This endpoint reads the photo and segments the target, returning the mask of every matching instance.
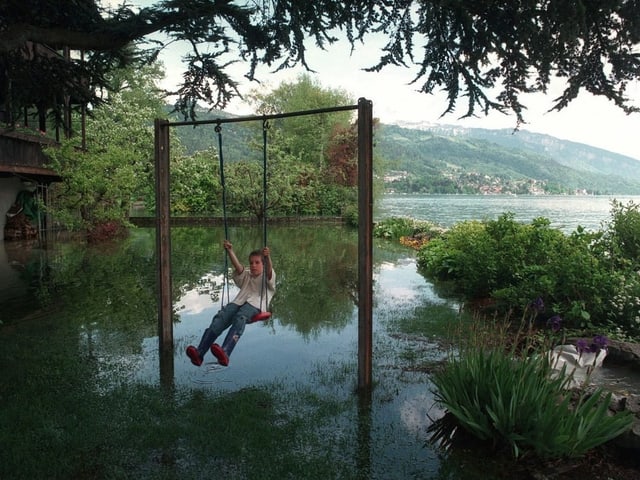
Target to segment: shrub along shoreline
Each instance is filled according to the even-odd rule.
[[[562,458],[579,457],[628,431],[636,418],[628,411],[609,412],[612,395],[601,389],[570,391],[572,371],[553,370],[548,352],[565,342],[568,335],[581,336],[598,335],[602,349],[606,346],[605,334],[622,340],[640,337],[640,216],[639,207],[631,202],[625,205],[612,200],[611,219],[602,230],[593,232],[579,228],[568,235],[550,227],[549,219],[540,217],[527,224],[515,222],[514,213],[506,212],[496,220],[460,222],[449,229],[440,229],[434,224],[403,218],[386,219],[376,224],[374,236],[396,240],[417,249],[418,269],[442,291],[466,304],[482,305],[488,308],[474,310],[470,329],[456,340],[448,362],[433,378],[435,396],[448,415],[448,429],[436,422],[432,430],[435,439],[451,438],[453,430],[459,429],[491,445],[498,451],[508,450],[514,459],[533,454],[541,458]],[[580,356],[587,354],[593,346],[585,344],[574,347]]]

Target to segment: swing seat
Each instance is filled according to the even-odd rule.
[[[266,311],[264,312],[260,312],[256,314],[250,319],[249,323],[252,323],[269,319],[271,317],[271,313]]]

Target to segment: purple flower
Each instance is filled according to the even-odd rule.
[[[600,335],[598,335],[593,338],[591,345],[587,345],[587,341],[583,339],[578,340],[576,343],[576,347],[579,353],[598,353],[602,350],[606,348],[608,341],[607,337]]]
[[[591,346],[593,352],[597,353],[601,350],[606,348],[608,343],[608,341],[607,337],[600,335],[598,335],[593,338],[593,342]]]
[[[545,308],[544,303],[541,297],[539,297],[531,303],[530,306],[532,309],[539,313],[543,312]]]
[[[556,315],[548,319],[547,324],[552,330],[554,332],[558,332],[561,328],[562,319],[560,316]]]
[[[587,353],[590,351],[590,347],[587,344],[586,340],[582,339],[580,339],[576,342],[576,346],[578,353]]]

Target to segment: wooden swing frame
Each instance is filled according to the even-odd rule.
[[[373,293],[373,250],[372,245],[373,223],[373,111],[372,101],[360,97],[357,105],[257,116],[250,116],[187,122],[170,122],[164,119],[156,119],[154,123],[155,133],[154,150],[155,174],[156,214],[155,220],[158,297],[158,320],[160,369],[161,381],[172,383],[174,367],[173,362],[174,343],[173,334],[173,310],[171,290],[171,248],[170,233],[171,226],[170,203],[170,131],[171,127],[241,122],[300,116],[351,110],[358,110],[358,211],[359,215],[358,244],[358,390],[362,392],[370,392],[372,384],[372,327]]]

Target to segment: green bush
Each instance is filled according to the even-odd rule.
[[[343,217],[347,225],[353,227],[358,227],[359,221],[359,214],[358,209],[356,205],[351,205],[344,208],[343,213]]]
[[[580,230],[569,236],[549,227],[548,222],[538,218],[530,225],[518,225],[516,234],[496,240],[500,262],[498,269],[499,286],[491,292],[491,296],[507,308],[518,311],[518,305],[526,305],[534,298],[542,297],[555,313],[561,314],[570,326],[577,328],[588,328],[605,323],[607,308],[606,301],[613,293],[612,277],[608,266],[592,249],[592,244],[599,235],[586,232]]]
[[[629,268],[637,271],[640,267],[640,206],[635,204],[631,201],[625,205],[613,199],[611,203],[611,221],[606,224],[606,231],[605,240],[609,248],[610,257],[616,267],[621,268]]]
[[[523,305],[527,305],[535,298],[542,297],[549,311],[563,316],[568,327],[587,329],[613,326],[632,336],[640,334],[640,317],[637,313],[640,302],[640,277],[637,272],[639,260],[635,257],[636,239],[640,239],[640,214],[637,209],[614,204],[613,221],[606,232],[588,232],[581,228],[568,235],[552,227],[546,218],[536,218],[529,224],[517,223],[511,213],[504,214],[494,221],[468,221],[457,224],[438,238],[421,247],[418,253],[418,266],[430,278],[452,284],[454,293],[466,300],[492,298],[499,312],[520,314]]]
[[[640,334],[640,274],[636,272],[618,272],[611,275],[612,281],[615,282],[615,293],[606,299],[607,317],[614,329],[623,335],[628,334],[636,336]]]
[[[611,394],[603,395],[602,389],[589,396],[583,393],[574,405],[566,389],[569,377],[563,374],[552,378],[548,357],[543,355],[520,359],[500,348],[488,349],[484,345],[467,348],[458,358],[452,359],[444,369],[433,376],[436,400],[454,416],[459,426],[479,439],[490,442],[497,448],[508,447],[516,459],[530,450],[543,457],[579,456],[630,429],[633,419],[629,412],[620,413],[610,416],[608,410]]]
[[[352,187],[337,185],[326,185],[318,189],[317,195],[319,203],[319,209],[318,214],[325,216],[344,216],[345,211],[351,208],[357,208],[357,190]]]
[[[488,296],[497,285],[497,266],[500,260],[494,257],[498,247],[489,234],[484,223],[477,221],[467,221],[457,224],[438,238],[434,239],[421,248],[418,254],[418,266],[428,274],[441,280],[454,280],[457,285],[456,291],[467,298],[480,298]]]

